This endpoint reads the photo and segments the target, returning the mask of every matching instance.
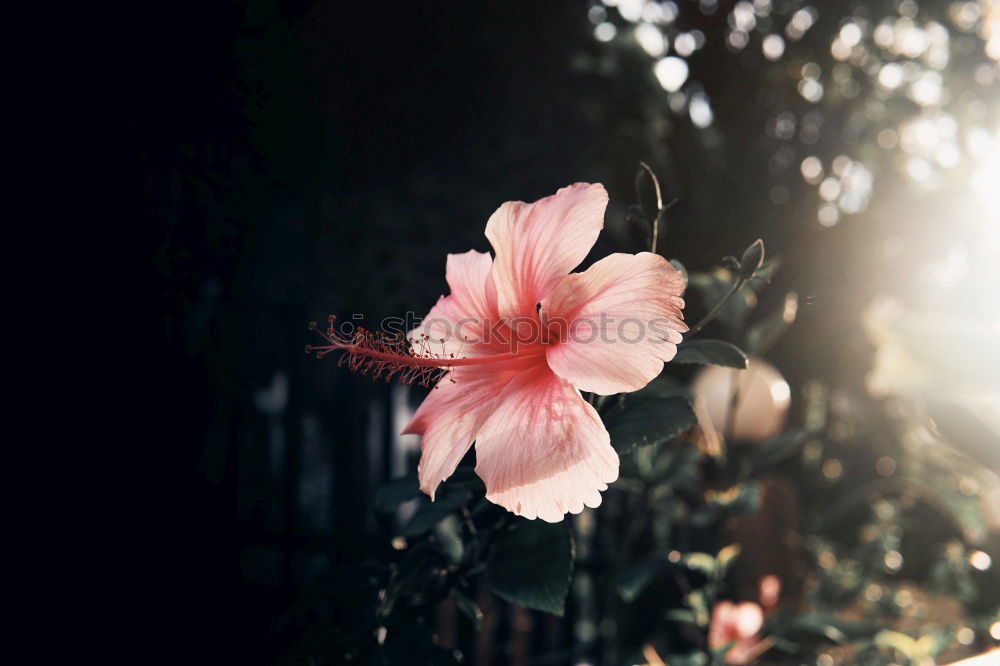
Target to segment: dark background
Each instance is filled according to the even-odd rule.
[[[155,292],[155,345],[152,438],[142,438],[157,485],[156,553],[165,553],[154,596],[169,636],[162,650],[196,650],[197,660],[265,664],[286,653],[296,631],[281,618],[320,575],[334,577],[334,614],[346,623],[365,603],[336,575],[342,566],[382,547],[383,527],[369,510],[374,485],[392,475],[388,454],[370,449],[372,421],[382,420],[387,390],[303,354],[309,321],[362,312],[368,322],[412,310],[420,317],[445,289],[445,253],[489,249],[482,232],[488,215],[505,200],[536,200],[573,181],[604,182],[612,196],[605,231],[593,255],[643,249],[646,231],[624,222],[639,159],[654,165],[677,204],[671,211],[660,252],[703,270],[762,236],[770,254],[785,259],[769,304],[794,287],[808,301],[780,353],[772,358],[793,385],[818,374],[857,385],[866,367],[868,348],[852,322],[879,280],[869,271],[876,254],[851,224],[823,230],[814,223],[815,200],[790,179],[790,203],[778,208],[766,196],[774,177],[766,168],[772,144],[763,131],[768,116],[790,101],[746,74],[760,63],[707,46],[691,62],[712,100],[717,123],[706,132],[668,114],[644,53],[620,54],[610,70],[590,66],[598,52],[585,3],[547,1],[375,3],[263,2],[149,6],[134,13],[119,91],[129,112],[121,129],[140,160],[126,178],[142,192],[143,212],[150,217],[149,258]],[[687,19],[721,45],[725,14]],[[691,298],[688,319],[704,314],[705,305]]]

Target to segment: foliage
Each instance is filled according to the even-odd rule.
[[[604,663],[632,663],[648,654],[669,655],[670,663],[711,664],[724,660],[733,643],[711,644],[712,608],[722,599],[738,598],[740,560],[748,558],[742,576],[753,570],[761,539],[751,540],[751,553],[737,540],[780,479],[817,476],[800,494],[804,540],[800,547],[763,543],[810,562],[807,572],[787,567],[780,600],[771,599],[759,659],[776,663],[810,661],[825,653],[866,663],[929,663],[956,645],[954,622],[966,622],[984,635],[998,610],[969,565],[968,543],[984,533],[962,497],[941,497],[938,482],[931,488],[879,457],[880,478],[839,493],[836,484],[844,464],[835,455],[853,442],[882,442],[892,426],[879,412],[850,399],[834,399],[819,384],[806,387],[802,424],[749,447],[723,431],[720,449],[707,446],[686,383],[689,365],[715,364],[738,371],[747,366],[748,354],[731,341],[701,337],[702,329],[718,329],[760,355],[777,340],[795,318],[794,294],[777,312],[755,317],[756,297],[779,266],[775,259],[765,261],[763,242],[756,241],[726,267],[688,275],[690,284],[702,297],[706,314],[692,329],[665,373],[638,392],[594,400],[622,460],[621,477],[605,494],[604,506],[557,525],[517,518],[485,500],[483,483],[476,477],[471,453],[431,502],[420,493],[414,475],[397,479],[381,487],[375,495],[375,511],[396,517],[395,538],[387,558],[370,560],[364,573],[378,601],[370,625],[333,641],[341,657],[373,658],[384,663],[406,663],[418,653],[426,663],[454,663],[462,656],[435,643],[434,618],[442,603],[451,603],[474,631],[484,626],[483,593],[536,612],[573,617],[579,654],[599,653]],[[950,594],[963,607],[937,622],[915,618],[913,608],[930,606],[935,594]],[[932,540],[906,537],[929,506],[941,514],[946,528],[930,532]],[[934,555],[913,558],[932,584],[926,590],[915,584],[923,574],[908,575],[911,549],[928,554],[941,534],[951,534],[950,541]],[[961,478],[961,462],[924,461],[938,473]],[[867,511],[858,535],[842,530]]]
[[[663,604],[657,614],[664,627],[674,627],[676,646],[684,652],[708,654],[707,633],[711,606],[722,592],[726,576],[739,553],[739,545],[717,542],[727,520],[754,512],[759,502],[759,487],[748,478],[751,466],[722,465],[722,458],[702,452],[697,443],[698,422],[691,405],[691,397],[680,376],[665,373],[638,392],[598,399],[596,405],[622,458],[621,479],[608,491],[606,512],[612,521],[621,514],[621,542],[610,552],[594,548],[594,530],[589,520],[552,524],[515,518],[484,499],[485,490],[468,459],[440,489],[434,503],[421,496],[414,476],[398,478],[377,490],[374,508],[380,513],[401,516],[389,561],[370,561],[370,573],[378,598],[374,626],[360,636],[344,637],[353,655],[375,654],[390,661],[396,644],[427,635],[437,605],[449,598],[473,625],[480,626],[484,618],[475,598],[484,584],[503,600],[538,611],[563,616],[567,603],[596,607],[604,625],[622,625],[641,603],[648,604],[651,590],[669,579],[679,594],[659,597]],[[738,369],[746,368],[747,355],[732,342],[698,337],[745,288],[759,288],[765,271],[763,242],[757,240],[743,254],[730,283],[678,349],[676,368],[712,364]],[[578,580],[598,580],[605,590],[576,590],[576,598],[570,593],[574,561],[585,571]],[[427,651],[440,664],[455,657],[440,649]],[[622,644],[621,656],[642,646]],[[705,274],[693,274],[692,283],[705,281]],[[579,556],[574,540],[587,544]],[[616,527],[609,523],[601,529],[610,534]],[[434,645],[421,638],[416,645]]]

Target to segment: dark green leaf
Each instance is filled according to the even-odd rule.
[[[452,592],[455,598],[456,604],[460,611],[464,615],[471,620],[478,631],[483,621],[483,614],[475,601],[458,589],[453,589]]]
[[[767,620],[767,633],[797,642],[804,642],[812,638],[820,638],[837,643],[842,643],[871,638],[880,628],[876,623],[845,620],[832,615],[817,613],[800,613],[791,611],[778,613]]]
[[[423,618],[413,618],[406,622],[394,623],[388,630],[383,648],[386,664],[419,664],[429,666],[456,666],[461,663],[461,654],[437,644],[432,629]],[[303,661],[303,663],[313,663],[312,659]]]
[[[467,492],[454,492],[447,495],[440,496],[433,502],[427,501],[421,504],[412,518],[399,531],[400,536],[414,536],[425,532],[433,528],[444,519],[458,509],[467,500]]]
[[[684,286],[686,290],[688,282],[689,276],[686,268],[683,263],[676,259],[672,259],[668,262],[679,272],[680,272],[684,280]]]
[[[708,364],[743,369],[747,368],[747,355],[735,345],[724,341],[709,339],[696,339],[684,342],[678,347],[677,356],[672,360],[676,363],[699,364]]]
[[[709,273],[691,273],[689,284],[697,292],[706,309],[710,309],[723,299],[732,287],[735,277],[729,270],[721,268]],[[748,283],[735,294],[723,307],[717,316],[717,320],[737,330],[742,329],[742,323],[757,304],[757,296],[752,287],[754,283]]]
[[[703,627],[708,626],[710,621],[709,602],[706,589],[702,588],[693,590],[684,597],[685,603],[691,608],[695,615],[695,623]],[[714,560],[711,556],[705,555],[711,559]]]
[[[777,464],[790,457],[801,448],[813,433],[807,430],[793,429],[779,434],[765,441],[758,446],[754,454],[754,464],[758,467],[764,467]]]
[[[756,239],[744,252],[740,260],[740,265],[739,270],[741,279],[748,280],[753,277],[756,271],[761,267],[764,257],[764,247],[762,239]]]
[[[415,474],[391,480],[378,488],[375,495],[375,510],[381,513],[392,513],[403,503],[409,500],[417,498],[421,495],[417,478]]]
[[[434,534],[442,554],[452,563],[457,564],[462,561],[465,551],[465,546],[462,537],[459,519],[456,515],[452,514],[446,516],[443,520],[438,523],[434,529]]]
[[[660,482],[670,488],[679,488],[689,486],[698,479],[699,465],[702,455],[694,445],[686,445],[673,450],[669,456],[664,455],[659,458],[658,462],[664,465]]]
[[[693,610],[676,608],[667,611],[663,616],[667,619],[673,621],[685,623],[696,623],[697,617]]]
[[[651,559],[622,567],[614,576],[614,585],[620,597],[627,603],[634,601],[639,596],[663,565],[663,561],[660,557]]]
[[[490,585],[500,597],[510,602],[562,616],[573,567],[573,542],[566,522],[548,523],[538,520],[518,519],[498,537],[487,568]]]
[[[724,575],[740,553],[741,547],[737,544],[732,544],[721,549],[716,556],[701,552],[692,552],[687,554],[682,558],[681,563],[688,568],[702,573],[710,578]]]
[[[735,644],[735,641],[730,641],[718,646],[710,648],[710,652],[712,656],[712,663],[716,663],[718,664],[725,663],[725,656]]]
[[[469,491],[476,495],[481,495],[485,493],[485,485],[475,472],[473,466],[469,465],[460,465],[451,476],[441,485],[441,491],[451,491],[458,490]]]
[[[447,564],[444,558],[434,547],[427,543],[421,543],[407,550],[402,559],[396,567],[387,589],[382,609],[383,614],[389,614],[395,606],[408,606],[419,605],[434,597],[447,578]]]
[[[699,527],[709,525],[725,517],[745,515],[752,513],[759,507],[760,499],[760,488],[756,482],[747,481],[721,492],[713,491],[706,492],[706,503],[694,511],[691,515],[691,524]]]
[[[649,397],[634,397],[627,399],[623,408],[615,408],[605,418],[605,423],[611,436],[611,443],[620,454],[630,453],[638,446],[644,446],[666,442],[694,427],[697,421],[688,401],[679,397],[664,399]]]
[[[676,379],[665,374],[661,374],[640,390],[634,393],[629,395],[629,399],[651,397],[660,398],[683,397],[688,399],[692,398],[689,388],[683,383]]]

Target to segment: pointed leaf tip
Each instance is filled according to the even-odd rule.
[[[748,362],[747,354],[738,347],[725,341],[710,339],[685,341],[679,347],[673,362],[684,364],[697,364],[716,365],[744,370]]]
[[[687,399],[679,396],[664,398],[640,395],[628,398],[623,408],[612,412],[603,417],[611,438],[612,445],[620,455],[630,454],[637,447],[662,443],[682,434],[696,425],[697,420]]]

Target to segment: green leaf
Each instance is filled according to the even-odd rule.
[[[676,379],[665,374],[661,374],[644,387],[629,396],[629,399],[650,397],[659,398],[684,397],[690,401],[691,397],[691,393],[688,386]]]
[[[918,652],[923,656],[931,656],[936,657],[947,648],[951,644],[953,633],[948,627],[943,627],[924,633],[917,641]]]
[[[499,535],[487,568],[488,579],[493,590],[503,599],[535,609],[562,616],[573,567],[574,549],[572,538],[566,522],[548,523],[538,520],[519,519]]]
[[[677,271],[681,273],[684,281],[684,285],[685,291],[687,286],[689,278],[687,270],[683,263],[676,259],[672,259],[668,261]]]
[[[699,467],[702,455],[694,445],[688,445],[677,448],[668,455],[661,455],[657,462],[663,468],[658,467],[656,471],[661,472],[660,483],[670,489],[688,487],[698,480]]]
[[[705,589],[696,589],[684,596],[685,603],[691,608],[695,615],[695,622],[698,626],[707,627],[710,621],[709,601],[707,598],[707,593]],[[710,555],[704,554],[707,557],[715,561]]]
[[[485,486],[483,482],[475,472],[473,466],[460,465],[450,477],[442,483],[440,488],[445,491],[452,491],[459,490],[468,491],[476,495],[481,495],[485,494]]]
[[[740,544],[730,544],[720,550],[716,557],[718,568],[724,574],[731,566],[742,550]]]
[[[625,566],[616,573],[613,580],[616,589],[619,595],[626,603],[630,603],[640,596],[642,592],[663,565],[663,561],[659,558],[651,558],[651,559]]]
[[[681,344],[673,361],[677,363],[694,364],[708,364],[743,369],[747,367],[747,355],[735,345],[724,341],[709,339],[694,339]]]
[[[399,531],[400,536],[413,536],[421,534],[431,529],[459,508],[466,501],[468,493],[462,492],[454,492],[447,495],[440,496],[433,502],[428,501],[421,504],[412,518]]]
[[[697,616],[693,610],[676,608],[666,611],[664,614],[665,619],[677,622],[694,624],[697,620]]]
[[[744,515],[755,512],[759,506],[761,490],[759,484],[754,481],[746,481],[720,493],[709,493],[709,502],[727,511],[732,515]]]
[[[745,515],[755,512],[760,502],[760,486],[755,482],[747,481],[722,492],[711,490],[706,493],[706,503],[693,512],[690,519],[692,525],[701,527],[709,525],[724,517]]]
[[[451,563],[456,564],[461,562],[465,553],[465,548],[461,533],[460,522],[455,514],[448,515],[435,526],[434,533],[440,549],[442,553]]]
[[[707,309],[711,309],[726,296],[737,278],[728,270],[721,267],[709,273],[691,273],[689,285],[696,291]],[[742,328],[742,323],[751,310],[756,306],[758,300],[752,282],[744,285],[722,308],[716,319],[738,331]]]
[[[697,571],[710,578],[715,578],[724,575],[740,553],[741,547],[737,544],[732,544],[721,549],[716,556],[702,552],[693,552],[685,554],[681,560],[682,564],[693,571]]]
[[[686,567],[692,570],[701,572],[707,576],[712,577],[717,570],[717,563],[716,558],[707,553],[699,552],[693,552],[685,554],[681,561]]]
[[[845,620],[832,615],[817,613],[801,613],[790,611],[778,613],[767,620],[767,633],[797,642],[802,642],[812,637],[819,637],[837,643],[843,643],[871,638],[880,628],[874,623]]]
[[[894,649],[909,659],[917,658],[919,650],[917,641],[905,634],[889,630],[881,630],[874,637],[875,644],[881,647],[886,647]]]
[[[735,640],[731,640],[716,647],[710,649],[710,653],[712,656],[712,663],[720,664],[725,662],[725,656],[735,644]]]
[[[645,446],[666,442],[694,427],[697,420],[687,400],[679,397],[664,399],[649,397],[635,397],[627,399],[623,408],[615,409],[605,417],[605,424],[610,434],[612,445],[621,454],[631,453],[637,446]]]
[[[429,666],[458,666],[461,662],[456,651],[437,644],[433,630],[423,618],[418,617],[401,622],[395,622],[389,627],[383,647],[384,659],[382,663],[395,664],[419,664]],[[307,663],[313,663],[311,659]]]
[[[407,550],[402,559],[395,568],[387,588],[381,611],[387,616],[396,606],[408,606],[419,605],[434,597],[447,578],[447,563],[440,553],[428,543],[422,543]]]
[[[754,465],[759,468],[774,465],[785,460],[797,452],[813,434],[810,430],[792,429],[779,434],[765,441],[759,445],[754,453]]]
[[[452,590],[458,609],[471,621],[477,630],[480,628],[483,620],[483,615],[477,603],[467,595],[456,588]]]
[[[742,279],[747,280],[751,279],[762,264],[764,257],[764,247],[762,239],[756,239],[744,252],[740,260],[739,272]]]
[[[380,513],[393,513],[402,503],[419,497],[421,493],[416,475],[414,474],[392,480],[380,486],[376,491],[374,503],[376,511]]]

